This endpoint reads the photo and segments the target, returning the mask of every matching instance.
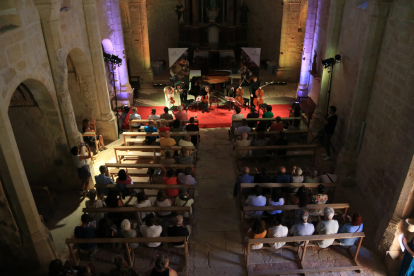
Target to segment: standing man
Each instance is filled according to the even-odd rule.
[[[337,122],[338,118],[336,114],[336,112],[337,108],[334,106],[330,106],[325,124],[325,132],[323,142],[326,152],[326,153],[321,155],[326,158],[323,159],[324,161],[332,159],[330,151],[331,143],[331,139],[335,129]]]
[[[257,97],[255,93],[256,91],[260,86],[260,82],[257,77],[257,76],[254,75],[252,79],[252,80],[249,85],[250,93],[250,106],[253,106],[253,102],[254,98],[258,98]]]
[[[137,113],[137,109],[136,107],[132,107],[132,114],[130,114],[129,121],[131,128],[131,130],[136,129],[139,131],[140,131],[141,124],[139,123],[133,123],[130,121],[135,120],[140,120],[141,118],[142,117],[138,114]]]

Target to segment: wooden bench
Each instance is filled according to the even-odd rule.
[[[304,112],[308,119],[308,129],[312,118],[314,112],[316,108],[316,105],[312,99],[313,98],[307,97],[298,97],[299,103],[299,105],[302,111]],[[303,99],[306,98],[306,102],[302,102],[302,98]]]
[[[238,151],[263,150],[285,150],[287,151],[285,155],[277,155],[273,156],[276,158],[281,157],[290,157],[288,158],[297,157],[310,157],[310,164],[313,166],[315,159],[317,145],[289,145],[285,146],[241,146],[235,147],[234,151],[235,153],[235,160],[237,164],[238,158]],[[297,151],[291,151],[293,150],[299,150]]]
[[[127,137],[138,137],[155,136],[159,136],[161,135],[157,132],[151,132],[153,133],[147,132],[125,132],[123,133],[124,139],[124,145],[127,146],[131,143],[138,142],[142,142],[146,139],[145,138],[141,140],[142,139],[127,139]],[[200,141],[199,136],[199,131],[192,131],[186,132],[182,131],[184,132],[170,132],[170,137],[177,136],[183,136],[187,135],[192,136],[197,136],[197,144],[198,146]]]
[[[184,242],[185,256],[186,267],[188,264],[188,244],[186,235],[181,237],[164,237],[146,238],[142,237],[132,238],[111,238],[107,239],[103,238],[83,239],[71,238],[66,239],[65,243],[67,244],[70,252],[70,255],[76,265],[78,265],[80,260],[76,259],[75,251],[73,248],[73,244],[89,244],[93,243],[98,244],[109,244],[107,243],[116,244],[122,243],[125,244],[127,258],[131,267],[133,266],[133,263],[131,255],[132,249],[129,248],[129,243],[155,243],[159,242],[163,243],[180,242]]]
[[[30,186],[35,201],[37,206],[39,206],[44,203],[45,203],[51,207],[52,213],[54,212],[58,205],[58,202],[56,197],[56,193],[52,192],[50,192],[47,186]]]
[[[276,117],[272,117],[274,118],[244,118],[247,122],[251,122],[256,121],[256,122],[265,121],[275,121]],[[295,120],[301,120],[301,117],[281,117],[282,122],[293,122]],[[234,122],[239,122],[241,123],[243,119],[235,119],[231,121]]]
[[[148,119],[133,119],[135,120],[131,120],[130,123],[133,123],[146,124],[147,126],[150,120]],[[155,121],[157,125],[159,125],[161,120],[163,120],[164,119],[160,119],[156,120],[153,121]],[[179,122],[184,123],[190,123],[190,121],[188,120],[182,120]],[[175,120],[165,120],[167,123],[168,124],[173,122]],[[195,119],[194,122],[195,124],[199,124],[199,120],[197,119]],[[132,130],[131,124],[129,124],[129,128],[131,132]]]
[[[362,268],[356,262],[357,258],[363,239],[365,236],[364,232],[357,232],[355,233],[347,233],[323,235],[301,236],[255,239],[248,239],[244,247],[246,266],[249,265],[250,245],[254,244],[263,243],[263,244],[284,242],[288,243],[295,242],[304,242],[304,244],[298,247],[298,252],[300,263],[298,263],[298,269],[270,271],[267,271],[248,273],[248,275],[275,275],[298,274],[304,274],[329,272],[352,271],[361,271]],[[352,266],[340,267],[312,268],[314,269],[305,269],[301,266],[305,259],[305,255],[307,247],[314,247],[318,245],[314,244],[309,244],[309,242],[322,240],[335,239],[347,239],[349,238],[359,238],[355,253],[352,257],[351,246],[348,248],[353,264]],[[281,248],[295,247],[296,246],[286,245]],[[273,247],[266,247],[264,245],[262,249],[273,249]],[[339,245],[338,241],[331,245]],[[301,255],[300,252],[300,248],[303,248]]]
[[[284,130],[283,133],[285,136],[294,135],[306,134],[306,141],[309,133],[308,129],[304,129],[302,130]],[[245,132],[249,135],[247,136],[254,136],[255,139],[257,139],[257,137],[258,133],[262,133],[265,135],[275,135],[279,133],[281,131],[271,131],[257,132],[251,131],[253,132]],[[237,138],[237,136],[241,136],[243,134],[239,132],[235,132],[233,138],[233,142],[235,142]]]
[[[166,147],[160,146],[115,146],[114,148],[116,160],[120,163],[123,157],[130,157],[147,158],[151,158],[155,160],[162,155],[159,153],[163,150],[169,149],[173,151],[179,151],[183,147],[179,146]],[[193,154],[194,160],[196,160],[196,154],[195,147],[193,146],[191,147],[185,147],[189,150],[189,154]]]
[[[190,194],[194,194],[195,186],[193,185],[189,185],[181,184],[173,185],[153,184],[134,184],[126,186],[129,189],[144,189],[142,190],[149,189],[159,190],[168,189],[178,189],[182,187],[184,187],[188,190],[190,190]],[[96,183],[95,188],[105,189],[111,189],[115,188],[115,184],[97,184]],[[150,194],[145,193],[149,196]]]

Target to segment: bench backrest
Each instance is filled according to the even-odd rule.
[[[160,136],[159,132],[124,132],[123,135],[126,136],[132,137],[147,136]],[[182,136],[186,135],[193,136],[199,135],[199,131],[190,131],[186,132],[182,131],[184,132],[170,132],[170,136]]]
[[[247,244],[268,243],[289,242],[311,241],[325,240],[332,239],[340,239],[357,238],[361,238],[365,237],[365,236],[364,232],[357,232],[355,233],[349,233],[331,234],[323,235],[301,236],[283,237],[273,238],[251,239],[247,239]]]
[[[82,212],[92,213],[103,212],[111,213],[142,212],[186,212],[190,213],[191,211],[191,207],[178,207],[172,206],[170,207],[145,207],[141,208],[135,207],[120,207],[112,208],[108,207],[98,208],[84,208],[83,207]]]
[[[312,144],[310,145],[296,145],[276,146],[272,145],[268,146],[239,146],[235,147],[235,150],[291,150],[295,149],[304,150],[309,149],[316,150],[317,146],[318,145]]]
[[[337,203],[335,204],[309,204],[305,207],[300,207],[297,205],[292,205],[272,206],[244,206],[243,208],[243,212],[250,211],[265,211],[284,210],[282,211],[295,210],[305,209],[307,210],[318,209],[322,209],[326,207],[330,207],[334,209],[345,209],[350,207],[348,203]]]
[[[140,168],[138,169],[147,168],[151,168],[155,169],[164,167],[165,168],[181,169],[185,169],[187,167],[192,167],[193,169],[194,165],[192,164],[160,164],[156,163],[146,164],[136,164],[118,163],[105,163],[105,166],[109,168],[114,168],[112,167],[119,168]]]
[[[182,187],[184,187],[188,189],[193,189],[196,187],[192,185],[187,185],[181,184],[173,185],[153,184],[133,184],[131,185],[127,185],[127,188],[130,189],[155,189],[159,190],[166,189],[178,189]],[[115,184],[96,184],[95,187],[98,188],[109,188],[107,189],[115,188]]]
[[[148,119],[136,119],[129,121],[132,123],[141,123],[148,124],[150,120]],[[189,120],[180,120],[181,123],[190,123]],[[175,120],[164,120],[168,123],[170,123],[174,121]],[[199,120],[198,119],[194,119],[194,123],[199,123]],[[160,121],[164,119],[159,119],[157,120],[153,120],[158,123]]]
[[[115,150],[121,150],[125,151],[130,150],[137,150],[135,151],[144,150],[150,150],[159,151],[168,149],[173,150],[181,150],[182,147],[180,146],[169,146],[171,147],[165,146],[155,146],[149,145],[151,146],[116,146],[112,148]],[[184,146],[189,150],[195,150],[196,148],[197,147],[191,146]]]
[[[325,186],[326,187],[337,187],[337,183],[241,183],[241,189],[246,188],[252,188],[257,185],[258,185],[263,188],[299,188],[303,186],[307,188],[316,188],[321,184]]]
[[[258,121],[275,121],[275,118],[244,118],[247,122]],[[297,120],[295,119],[301,120],[301,117],[282,117],[281,120],[284,121],[292,121]],[[244,119],[234,119],[231,121],[236,122],[240,122]]]

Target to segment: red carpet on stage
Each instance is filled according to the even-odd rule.
[[[229,111],[227,106],[221,106],[220,105],[218,109],[215,103],[209,113],[202,113],[201,110],[193,111],[193,109],[187,111],[189,118],[197,115],[196,119],[199,119],[199,124],[200,128],[230,127],[231,123],[231,118],[234,113]],[[151,113],[151,108],[156,108],[156,114],[159,115],[163,113],[164,106],[147,106],[143,107],[137,106],[138,111],[137,112],[141,117],[141,118],[146,120]],[[271,105],[274,116],[287,117],[289,116],[289,111],[288,109],[292,107],[286,103],[281,105]],[[241,113],[245,116],[251,111],[248,109],[244,110],[244,107]],[[131,108],[125,120],[128,123],[129,116],[132,112]],[[124,123],[124,128],[129,128],[125,125]]]

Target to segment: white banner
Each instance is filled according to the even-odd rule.
[[[168,48],[169,62],[169,67],[171,67],[188,49],[189,48]]]
[[[242,48],[244,47],[240,48],[249,56],[251,61],[255,63],[258,66],[256,67],[260,67],[260,62],[261,48]]]

